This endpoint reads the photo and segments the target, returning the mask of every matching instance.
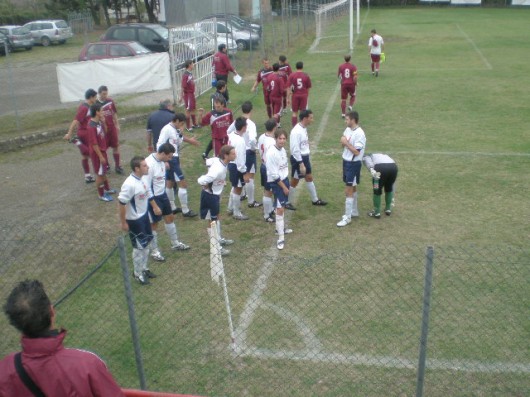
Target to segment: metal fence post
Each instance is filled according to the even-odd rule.
[[[146,383],[145,374],[141,352],[140,343],[140,338],[137,324],[135,314],[134,304],[130,279],[130,275],[127,260],[127,255],[125,247],[124,236],[120,236],[118,239],[118,246],[120,254],[120,263],[122,268],[122,272],[130,323],[132,338],[134,349],[138,375],[139,376],[140,386],[141,390],[147,390]]]
[[[432,282],[433,260],[434,251],[432,246],[428,246],[426,251],[425,274],[424,284],[423,307],[421,332],[419,353],[418,372],[417,378],[416,397],[423,397],[423,392],[426,361],[427,346],[428,328],[430,308],[430,303],[432,287]]]

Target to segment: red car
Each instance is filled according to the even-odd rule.
[[[84,46],[79,56],[79,61],[115,58],[137,56],[151,53],[151,51],[135,41],[103,41],[101,42],[90,43]]]

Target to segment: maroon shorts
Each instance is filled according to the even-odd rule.
[[[218,156],[220,152],[221,147],[227,144],[228,144],[228,136],[227,136],[220,139],[216,138],[212,138],[213,147],[215,155],[216,156]]]
[[[185,110],[192,111],[196,109],[196,102],[195,95],[192,93],[184,93],[183,97],[184,103]]]
[[[265,105],[270,105],[270,97],[269,92],[265,91],[264,92],[264,101]]]
[[[280,115],[280,113],[282,109],[282,97],[275,97],[271,96],[270,99],[270,103],[272,110],[273,115]]]
[[[341,99],[343,100],[347,99],[347,98],[349,94],[352,98],[353,97],[355,96],[356,86],[355,84],[350,84],[346,85],[341,85]]]
[[[371,54],[371,58],[372,62],[373,62],[375,63],[380,62],[380,54]]]
[[[102,176],[106,174],[107,169],[106,164],[101,163],[100,159],[96,153],[91,151],[90,155],[91,161],[93,165],[93,168],[95,172],[98,176]],[[106,159],[106,154],[103,150],[102,153],[103,155]]]
[[[296,96],[292,95],[291,107],[293,112],[298,112],[302,110],[307,110],[308,96],[304,95],[305,96]]]
[[[113,148],[117,148],[119,144],[118,132],[117,128],[113,125],[107,125],[106,134],[105,139],[106,137],[107,148],[109,147]]]

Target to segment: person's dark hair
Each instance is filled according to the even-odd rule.
[[[173,102],[169,99],[164,99],[159,102],[159,107],[161,110],[168,109],[168,108],[172,103]]]
[[[87,100],[93,97],[97,96],[97,92],[93,89],[88,89],[85,93],[85,99],[87,99]]]
[[[219,44],[218,47],[218,51],[222,51],[226,48],[226,44],[222,43],[223,44]]]
[[[184,64],[184,67],[187,69],[190,65],[194,63],[193,60],[186,60]]]
[[[346,116],[347,117],[351,120],[355,120],[356,124],[358,124],[359,120],[359,115],[357,111],[351,111],[347,113]]]
[[[181,113],[177,113],[173,116],[172,121],[175,122],[184,122],[186,121],[186,117],[185,114]]]
[[[286,62],[287,58],[285,55],[280,55],[279,57],[279,61],[282,62]]]
[[[130,164],[131,170],[134,172],[136,168],[140,168],[141,162],[145,160],[145,158],[141,156],[135,156],[131,159]]]
[[[277,125],[277,123],[275,119],[271,118],[272,119],[268,119],[265,123],[265,127],[267,132],[270,132],[274,130],[274,129]]]
[[[233,146],[229,145],[226,145],[222,146],[219,152],[219,156],[218,156],[222,161],[227,155],[231,154],[230,153],[234,148]]]
[[[11,292],[8,297],[4,307],[4,311],[8,318],[11,325],[28,337],[38,337],[44,334],[50,329],[52,316],[51,311],[51,303],[47,295],[41,282],[37,280],[26,280],[19,283]]]
[[[243,117],[238,117],[235,121],[235,125],[236,131],[240,132],[246,125],[247,123],[247,119]]]
[[[273,66],[273,71],[275,72],[279,71],[280,67],[279,63],[274,63]]]
[[[349,54],[345,55],[344,58],[345,62],[349,62],[351,59],[351,55]]]
[[[253,106],[251,102],[250,101],[246,101],[241,105],[241,109],[242,113],[247,114],[251,112],[253,108]]]
[[[157,151],[160,154],[166,154],[175,153],[175,147],[169,143],[167,142],[161,145],[160,145]]]
[[[108,91],[108,87],[105,85],[101,85],[98,89],[98,93],[101,94],[103,92]]]
[[[216,87],[217,91],[219,91],[226,86],[226,81],[222,80],[218,80],[216,83]]]
[[[100,111],[102,107],[101,104],[96,102],[96,103],[90,106],[90,115],[91,117],[95,117],[97,112]]]
[[[309,117],[313,112],[309,109],[305,109],[305,110],[300,111],[299,116],[299,120],[301,121],[305,118]]]
[[[303,65],[304,66],[302,61],[298,61],[296,64],[296,69],[300,69],[299,70],[303,69]]]
[[[213,101],[215,103],[213,104],[218,103],[219,103],[224,106],[226,105],[226,99],[224,97],[220,96],[219,97],[215,97]]]
[[[275,131],[274,136],[274,138],[277,139],[281,136],[284,135],[287,139],[287,133],[283,128],[279,128]]]
[[[372,33],[376,34],[374,33],[376,33],[376,29],[372,29],[371,32]]]

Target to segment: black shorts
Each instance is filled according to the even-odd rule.
[[[296,159],[292,156],[290,156],[291,168],[291,177],[295,178],[296,179],[300,179],[299,174],[300,176],[300,165]],[[303,155],[302,157],[302,161],[306,169],[306,175],[308,174],[312,174],[312,169],[310,160],[309,155]]]
[[[374,195],[382,195],[382,189],[384,188],[385,193],[389,193],[393,191],[393,186],[397,178],[398,170],[397,164],[393,163],[386,163],[384,164],[378,164],[374,166],[374,169],[381,174],[379,182],[379,188],[374,190]]]
[[[160,209],[161,209],[162,213],[161,215],[156,215],[153,210],[150,204],[148,208],[150,223],[156,223],[162,220],[163,216],[171,215],[172,211],[169,199],[166,193],[162,193],[164,194],[158,196],[154,196],[154,200]]]
[[[232,185],[232,187],[236,188],[237,187],[241,187],[245,185],[243,176],[244,174],[239,171],[238,172],[237,165],[234,163],[229,163],[228,166],[229,175],[229,179]]]
[[[126,220],[129,227],[129,237],[131,241],[133,247],[138,249],[142,249],[146,248],[153,237],[151,226],[149,219],[148,212],[146,212],[141,218],[134,220]]]
[[[209,216],[212,221],[217,221],[220,209],[220,196],[209,192],[205,190],[202,190],[200,200],[200,215],[201,219],[207,219],[209,212]]]

